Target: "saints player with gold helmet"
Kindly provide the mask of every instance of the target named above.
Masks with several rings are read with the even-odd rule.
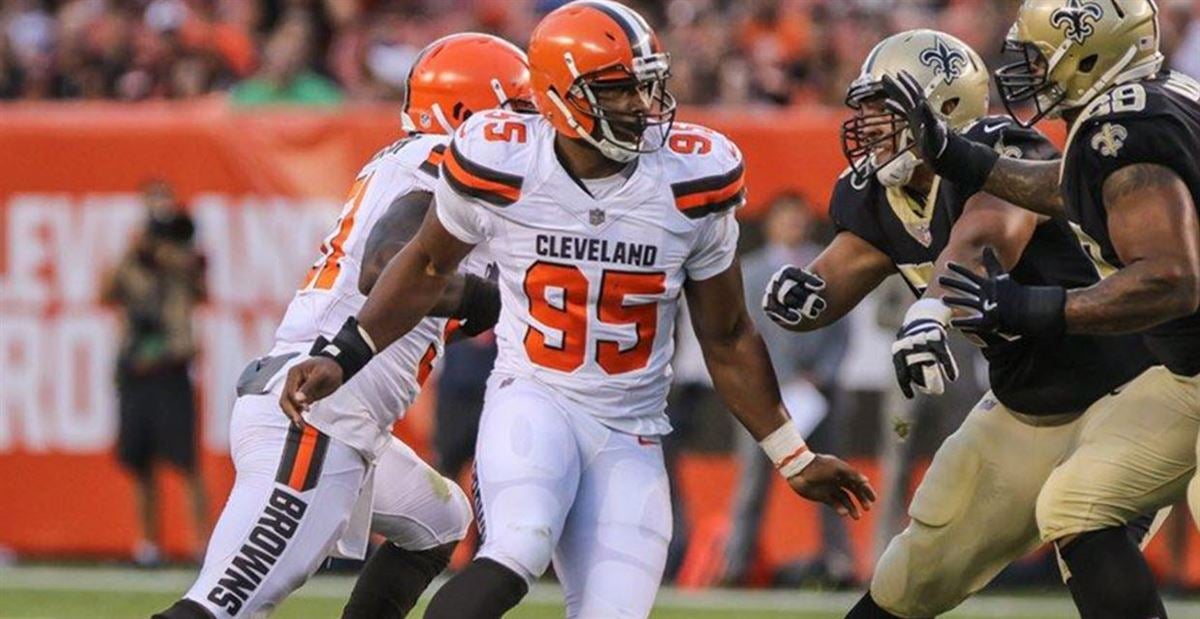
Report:
[[[1043,136],[1004,117],[988,117],[988,72],[982,60],[970,47],[946,33],[917,29],[889,37],[872,49],[845,100],[854,115],[843,124],[843,148],[851,166],[835,184],[829,212],[839,232],[829,247],[806,268],[783,267],[764,295],[764,310],[787,329],[803,331],[819,328],[840,318],[891,273],[900,273],[918,299],[907,313],[892,350],[897,377],[904,392],[941,393],[958,372],[946,342],[951,310],[937,298],[945,291],[935,281],[949,260],[976,261],[984,246],[994,246],[1020,282],[1077,287],[1092,285],[1099,276],[1064,221],[1040,217],[985,194],[971,196],[937,175],[914,154],[905,119],[884,107],[884,79],[906,72],[919,82],[938,118],[959,135],[994,152],[1035,160],[1058,157],[1057,151]],[[910,505],[911,524],[891,541],[878,563],[868,592],[849,617],[926,617],[948,612],[991,580],[1006,565],[1039,545],[1035,503],[1042,483],[1073,448],[1083,418],[1110,391],[1145,370],[1150,360],[1136,337],[1057,336],[1024,339],[989,335],[980,338],[993,386],[940,448]]]
[[[981,189],[1030,210],[1074,220],[1081,243],[1107,276],[1096,285],[1069,291],[1057,286],[1023,286],[993,262],[984,270],[956,266],[957,276],[945,281],[955,294],[947,302],[966,308],[972,314],[953,323],[973,333],[1004,332],[1032,336],[1056,333],[1141,334],[1158,364],[1124,387],[1082,430],[1080,448],[1051,475],[1038,500],[1038,524],[1043,540],[1054,541],[1072,574],[1072,589],[1083,617],[1165,617],[1148,568],[1120,529],[1133,516],[1186,497],[1200,522],[1200,480],[1194,479],[1200,426],[1200,135],[1200,83],[1182,74],[1162,70],[1157,6],[1150,0],[1025,0],[1005,45],[1020,58],[996,72],[997,85],[1009,108],[1032,102],[1035,119],[1059,117],[1070,126],[1066,154],[1061,160],[1045,162],[1018,161],[972,145],[947,129],[913,78],[904,76],[886,83],[890,107],[908,118],[920,156],[942,175],[970,190]]]

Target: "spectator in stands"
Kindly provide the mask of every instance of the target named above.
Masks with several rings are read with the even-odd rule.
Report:
[[[305,11],[296,11],[283,19],[272,33],[264,51],[262,66],[255,76],[237,84],[230,95],[234,104],[245,106],[283,104],[325,106],[340,103],[343,97],[338,85],[310,68],[313,61],[313,24]]]
[[[133,559],[140,565],[151,566],[160,562],[159,537],[159,505],[153,466],[163,460],[178,469],[187,479],[194,521],[196,552],[201,552],[207,540],[207,502],[197,463],[196,416],[190,366],[197,351],[193,330],[193,311],[205,298],[205,261],[193,246],[194,224],[165,182],[153,181],[143,189],[148,213],[147,225],[103,285],[102,300],[121,312],[122,338],[116,369],[119,410],[118,461],[134,475],[140,528]]]
[[[780,381],[785,403],[800,427],[819,430],[809,439],[814,448],[825,450],[841,449],[840,424],[835,416],[827,414],[833,410],[840,391],[837,379],[848,345],[848,329],[844,320],[812,333],[796,334],[779,329],[761,312],[751,312],[767,346]],[[739,428],[737,450],[740,471],[733,504],[732,529],[726,547],[724,580],[730,584],[745,584],[758,551],[757,543],[770,483],[776,476],[772,466],[752,437]],[[819,253],[822,247],[813,240],[813,214],[811,206],[799,195],[783,194],[771,203],[765,224],[766,246],[743,257],[743,274],[748,298],[759,298],[774,271],[784,264],[808,265]],[[821,548],[814,559],[776,574],[776,582],[816,581],[830,585],[848,587],[856,583],[851,547],[845,525],[832,508],[821,508]]]

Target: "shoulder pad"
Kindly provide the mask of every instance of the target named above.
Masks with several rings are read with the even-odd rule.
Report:
[[[437,170],[449,138],[441,135],[413,133],[401,138],[376,152],[360,172],[360,177],[384,164],[394,164],[413,169],[417,169],[436,179],[438,175]]]
[[[974,123],[963,132],[963,136],[972,141],[992,147],[1003,156],[1020,159],[1046,160],[1059,158],[1059,152],[1052,142],[1036,129],[1023,127],[1006,116],[987,116]]]
[[[531,146],[541,120],[540,116],[495,110],[475,114],[458,128],[443,159],[442,171],[448,184],[458,193],[497,206],[507,206],[520,198],[526,170],[533,157],[534,150]]]
[[[744,165],[740,151],[734,143],[721,133],[701,126],[687,123],[675,123],[662,151],[666,177],[670,185],[677,208],[688,218],[697,219],[743,205],[746,200]]]

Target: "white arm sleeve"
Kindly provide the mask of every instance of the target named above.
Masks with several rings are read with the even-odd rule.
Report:
[[[739,233],[739,228],[735,215],[735,208],[710,218],[705,222],[694,247],[684,266],[689,280],[695,281],[704,280],[722,273],[731,266],[735,257]]]

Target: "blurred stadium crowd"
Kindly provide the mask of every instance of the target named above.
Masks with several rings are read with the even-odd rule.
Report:
[[[483,30],[523,45],[538,18],[565,0],[4,0],[0,2],[0,99],[113,99],[126,101],[187,98],[228,91],[235,102],[248,105],[280,102],[325,105],[346,101],[400,98],[404,78],[418,50],[433,39],[454,32]],[[928,26],[952,33],[978,49],[992,66],[1018,0],[635,0],[630,2],[652,21],[674,55],[672,88],[683,103],[714,105],[840,103],[845,88],[872,45],[890,32]],[[1177,70],[1200,75],[1200,3],[1189,0],[1161,0],[1164,47]]]

